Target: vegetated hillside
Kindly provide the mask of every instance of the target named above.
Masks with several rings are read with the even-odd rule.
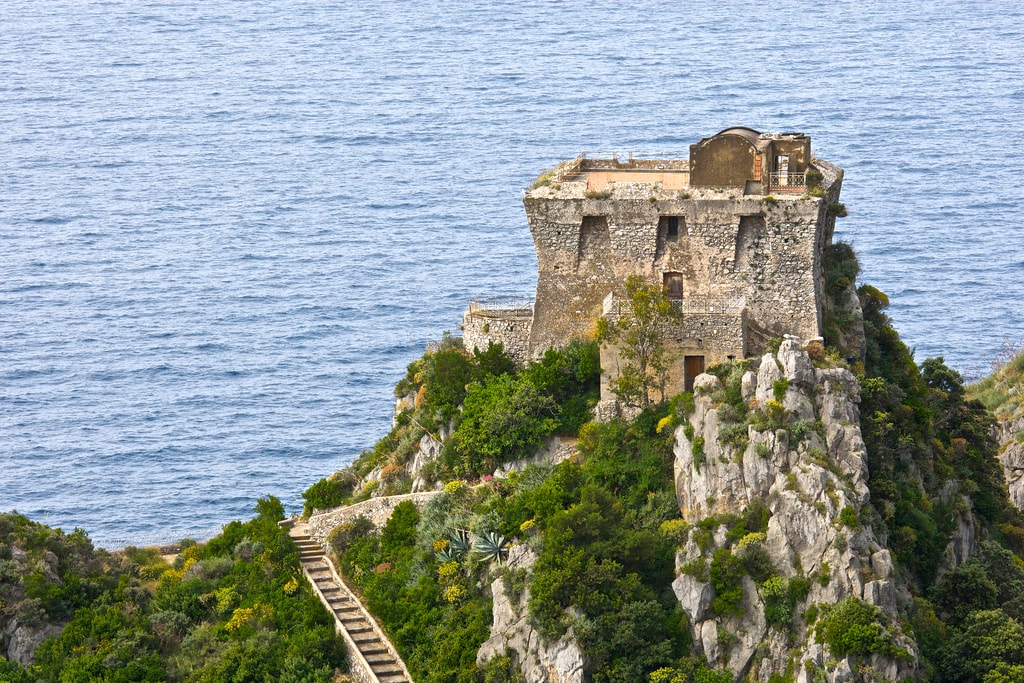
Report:
[[[276,522],[284,516],[280,502],[270,496],[256,504],[257,517],[247,522],[232,522],[208,544],[186,546],[170,567],[155,550],[130,548],[116,554],[94,549],[82,530],[69,534],[37,524],[16,513],[0,514],[0,627],[6,648],[0,660],[0,680],[17,683],[43,681],[280,681],[328,683],[345,667],[342,644],[334,632],[333,621],[301,576],[296,548]],[[38,635],[52,636],[34,649],[34,662],[26,668]]]
[[[381,530],[361,518],[337,528],[330,538],[341,567],[391,635],[417,681],[725,681],[754,670],[752,664],[736,669],[733,653],[751,624],[763,619],[768,644],[756,645],[749,661],[765,661],[757,677],[765,681],[865,679],[880,675],[885,658],[924,681],[1018,681],[1024,673],[1024,573],[1019,554],[1024,533],[1019,513],[1008,502],[989,411],[966,398],[962,378],[936,358],[918,365],[885,316],[886,296],[871,287],[861,287],[865,359],[844,370],[846,349],[810,349],[826,387],[844,385],[853,419],[837,417],[831,428],[821,412],[798,414],[798,404],[825,400],[809,385],[788,404],[785,377],[766,381],[759,396],[744,395],[745,362],[710,368],[719,383],[700,398],[684,393],[627,421],[586,423],[585,409],[596,397],[596,349],[582,342],[517,371],[496,348],[472,356],[451,339],[413,364],[395,392],[400,399],[393,431],[352,466],[307,490],[307,511],[408,490],[417,481],[444,487],[422,512],[404,504]],[[701,457],[766,458],[775,446],[796,482],[782,469],[781,487],[725,511],[717,499],[713,516],[684,521],[672,477],[683,441],[688,442],[691,471],[697,462],[694,408],[722,416],[713,429],[717,446],[700,443]],[[831,535],[889,552],[859,557],[860,578],[840,581],[835,567],[802,567],[773,547],[771,522],[787,495],[814,512],[822,510]],[[670,588],[684,575],[706,586],[713,634],[695,624]],[[850,480],[830,448],[839,432],[852,441],[862,439],[863,481]],[[555,434],[578,438],[568,461],[525,464]],[[821,499],[811,500],[802,479],[817,466],[824,475]],[[819,649],[822,664],[811,666],[796,658],[802,637]],[[874,582],[887,611],[851,592]],[[832,322],[856,339],[860,314]]]
[[[1000,445],[999,459],[1007,481],[1011,502],[1019,509],[1024,508],[1024,350],[1016,354],[1008,353],[1004,363],[988,377],[968,388],[968,397],[981,401],[995,416],[998,430],[997,435]]]
[[[982,403],[967,399],[962,378],[939,359],[925,360],[919,368],[884,314],[888,299],[873,287],[860,288],[867,342],[867,359],[862,379],[861,424],[868,450],[874,523],[887,535],[887,543],[912,586],[913,601],[905,606],[926,666],[924,673],[942,681],[1010,681],[1024,678],[1024,571],[1020,557],[1024,536],[1020,512],[1009,503],[993,432],[993,418]]]

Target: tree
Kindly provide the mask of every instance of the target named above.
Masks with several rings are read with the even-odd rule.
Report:
[[[611,383],[611,390],[626,404],[646,409],[651,403],[651,394],[657,389],[660,401],[664,401],[668,374],[674,355],[668,352],[665,343],[665,328],[681,316],[662,288],[647,282],[639,275],[631,275],[625,280],[626,297],[617,317],[600,319],[598,337],[604,347],[615,347],[623,362],[618,375]]]
[[[973,611],[966,619],[962,629],[951,638],[940,672],[941,680],[980,683],[984,680],[1000,680],[987,675],[1001,665],[1024,665],[1024,628],[1000,609]],[[1005,667],[998,673],[1007,675]]]

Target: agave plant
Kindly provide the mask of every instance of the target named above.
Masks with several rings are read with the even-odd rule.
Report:
[[[448,540],[449,541],[447,549],[452,559],[459,561],[469,552],[472,547],[472,536],[470,532],[464,529],[454,528],[449,531]]]
[[[494,531],[488,531],[475,538],[475,551],[480,557],[486,561],[491,561],[495,560],[502,562],[507,557],[508,549],[508,541],[500,534]]]
[[[454,554],[452,550],[449,546],[442,547],[442,549],[435,551],[435,556],[440,563],[458,562],[458,558]]]

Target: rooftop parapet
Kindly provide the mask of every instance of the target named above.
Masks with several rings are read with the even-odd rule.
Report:
[[[813,163],[810,137],[799,132],[763,133],[744,127],[733,127],[691,145],[689,156],[671,153],[620,153],[584,152],[542,174],[529,189],[530,193],[544,187],[559,194],[592,196],[607,193],[619,185],[644,185],[664,191],[686,192],[692,188],[713,191],[741,191],[744,195],[787,194],[802,194],[821,180],[821,173]]]

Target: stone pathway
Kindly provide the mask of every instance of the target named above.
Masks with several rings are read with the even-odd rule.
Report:
[[[288,531],[299,549],[304,574],[322,601],[334,615],[336,626],[345,639],[349,650],[351,673],[355,679],[367,683],[412,683],[403,662],[398,657],[390,643],[355,595],[344,585],[327,559],[322,547],[308,535],[308,528],[304,525],[296,525]]]

